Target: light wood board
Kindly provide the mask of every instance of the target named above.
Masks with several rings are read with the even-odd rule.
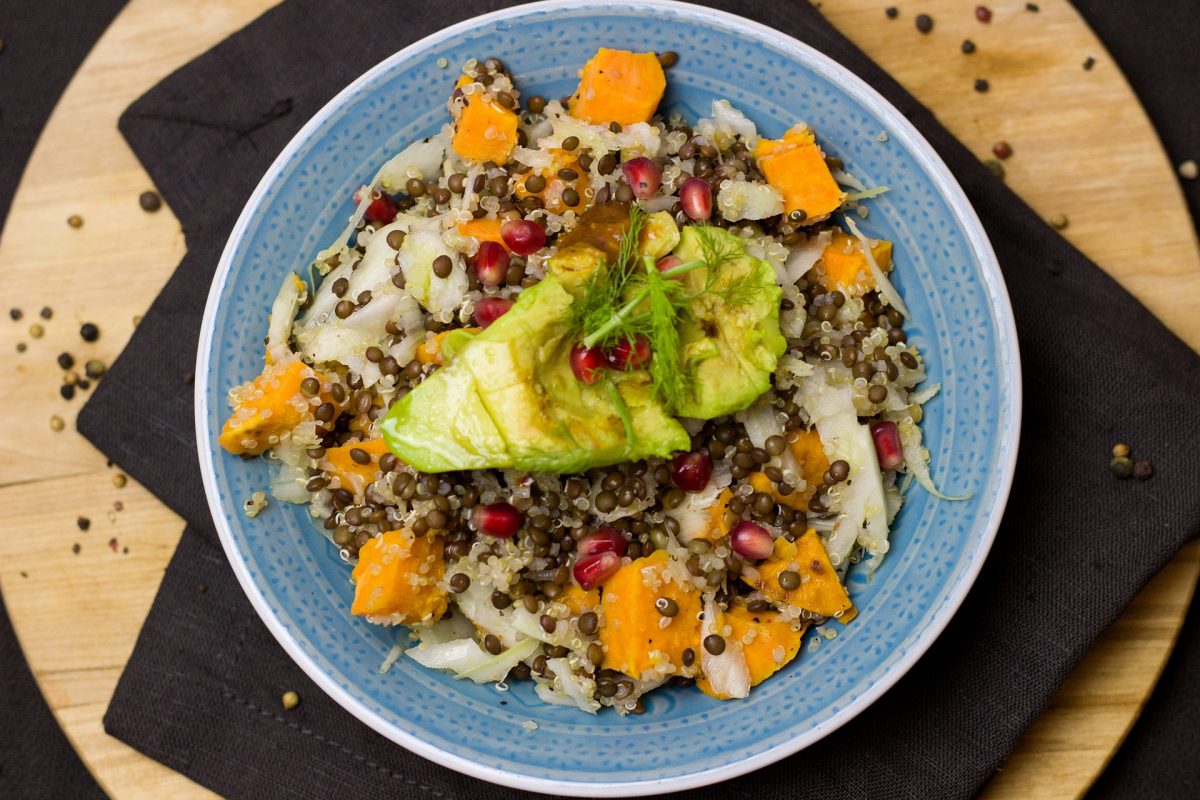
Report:
[[[20,324],[0,319],[0,415],[9,434],[0,443],[0,587],[38,682],[72,743],[114,799],[205,797],[211,793],[102,733],[101,718],[182,529],[182,521],[136,484],[117,489],[103,457],[72,430],[80,400],[61,400],[55,354],[68,349],[81,364],[90,356],[112,361],[185,250],[179,225],[168,209],[146,215],[136,199],[151,184],[115,128],[119,113],[154,83],[272,6],[271,0],[132,0],[87,59],[54,112],[24,176],[0,242],[0,299],[26,312]],[[1042,0],[1040,14],[1026,12],[1023,2],[993,2],[990,26],[975,21],[972,3],[944,0],[899,3],[900,19],[886,20],[880,0],[825,0],[821,11],[939,115],[945,124],[984,159],[997,139],[1008,140],[1016,154],[1005,163],[1009,183],[1045,218],[1066,213],[1071,224],[1063,233],[1144,302],[1193,347],[1200,347],[1200,321],[1190,300],[1200,295],[1200,254],[1184,203],[1157,137],[1121,74],[1067,0]],[[1130,727],[1169,654],[1200,572],[1200,545],[1191,545],[1150,584],[1077,669],[986,791],[989,798],[1071,798],[1083,794]],[[77,334],[84,320],[100,325],[102,338],[89,346]],[[919,11],[934,16],[935,30],[922,36],[912,22]],[[65,418],[67,430],[55,434],[47,424],[52,413]],[[969,36],[979,47],[974,56],[962,56],[959,43]],[[972,91],[977,76],[991,81],[986,95]],[[27,330],[35,322],[46,328],[44,338],[32,339]],[[80,514],[92,519],[90,531],[81,532],[74,522]],[[160,365],[184,376],[191,363]],[[66,226],[71,213],[85,218],[81,229]],[[36,316],[43,304],[55,310],[49,322]],[[1089,55],[1097,60],[1091,72],[1080,66]]]

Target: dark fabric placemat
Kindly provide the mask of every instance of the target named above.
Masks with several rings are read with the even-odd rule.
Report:
[[[82,5],[61,0],[49,0],[35,4],[0,0],[0,217],[0,231],[28,159],[42,129],[65,87],[91,48],[126,0],[96,0]],[[0,598],[0,722],[0,798],[104,798],[104,794],[78,758],[44,700],[25,660],[3,602]],[[5,296],[3,313],[26,302],[22,297]],[[19,323],[24,326],[35,316],[39,306],[23,308],[27,318]],[[20,530],[2,530],[0,536],[25,535]],[[63,225],[62,218],[51,222]]]
[[[1004,268],[1017,318],[1025,369],[1025,423],[1017,478],[997,544],[968,600],[937,644],[891,692],[843,729],[784,762],[715,788],[691,793],[695,797],[967,797],[987,781],[1090,643],[1200,524],[1199,464],[1176,444],[1200,434],[1190,403],[1200,390],[1197,357],[1122,289],[1051,230],[940,126],[933,117],[803,2],[756,6],[755,18],[821,49],[862,76],[906,113],[946,159],[980,213]],[[159,85],[128,111],[121,128],[184,223],[190,252],[79,419],[80,430],[191,522],[105,720],[111,733],[229,797],[428,795],[439,797],[512,797],[520,794],[459,776],[383,741],[332,704],[299,672],[258,621],[216,548],[190,453],[193,436],[188,372],[208,282],[232,220],[259,176],[297,128],[348,80],[410,41],[498,3],[401,6],[377,0],[355,3],[352,11],[309,0],[290,0]],[[1155,475],[1150,481],[1116,481],[1107,471],[1109,447],[1120,439],[1155,461]],[[278,710],[278,696],[285,689],[297,689],[305,700],[288,715]],[[336,58],[321,59],[330,41],[355,41]],[[717,7],[746,12],[737,3],[717,2]]]

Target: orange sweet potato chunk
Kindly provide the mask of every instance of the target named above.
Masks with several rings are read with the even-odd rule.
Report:
[[[567,606],[573,615],[577,616],[587,611],[595,609],[600,604],[600,594],[597,589],[585,590],[576,583],[570,582],[556,600]]]
[[[801,469],[801,475],[810,488],[822,483],[825,472],[829,469],[830,464],[819,435],[815,427],[808,430],[800,430],[788,432],[788,445],[791,453],[798,463]]]
[[[745,581],[778,605],[792,605],[826,617],[849,610],[852,605],[848,595],[831,564],[822,542],[814,529],[810,528],[793,543],[781,537],[775,541],[773,554],[757,566],[758,579]],[[779,583],[779,575],[785,571],[796,572],[800,576],[801,584],[793,590],[784,590]]]
[[[409,624],[439,619],[448,606],[444,591],[437,586],[444,573],[443,548],[439,536],[416,537],[407,530],[394,530],[374,538],[360,549],[358,562],[351,573],[356,585],[351,611],[354,615],[385,619],[371,619],[386,624]]]
[[[638,53],[600,48],[581,70],[579,86],[568,102],[568,110],[572,115],[589,123],[604,125],[614,122],[624,125],[649,121],[658,107],[666,87],[666,81],[662,66],[653,52]]]
[[[772,496],[776,502],[798,510],[807,510],[808,503],[804,492],[794,491],[787,495],[781,495],[774,484],[767,475],[761,472],[754,472],[749,477],[749,482],[756,492],[761,492]]]
[[[326,449],[322,466],[325,471],[340,481],[337,488],[344,488],[360,496],[368,484],[372,483],[380,475],[379,458],[389,451],[382,438],[364,441]],[[354,460],[350,453],[354,449],[359,449],[367,453],[372,458],[369,464],[361,464]]]
[[[452,147],[461,157],[469,161],[480,162],[490,161],[500,164],[506,163],[517,143],[518,118],[516,113],[483,96],[470,96],[457,121],[452,141]]]
[[[233,411],[225,423],[218,439],[219,444],[231,453],[257,455],[269,448],[313,413],[313,406],[300,390],[301,383],[308,377],[315,377],[327,387],[326,379],[302,361],[292,361],[285,364],[267,365],[261,374],[252,381],[239,387],[233,393],[236,399]],[[323,402],[329,400],[323,390],[320,395]]]
[[[561,213],[569,208],[580,212],[585,206],[583,199],[590,185],[588,171],[581,166],[576,153],[570,153],[557,148],[551,151],[553,158],[551,166],[529,174],[536,174],[544,180],[544,185],[538,192],[531,192],[526,185],[529,175],[519,176],[514,192],[519,201],[531,196],[536,196],[541,200],[545,209],[553,213]],[[563,191],[568,188],[574,189],[582,200],[574,206],[569,206],[562,201]],[[573,170],[577,176],[574,180],[566,180],[558,174],[565,169]]]
[[[668,553],[660,550],[625,565],[603,585],[602,602],[604,621],[599,633],[599,639],[605,651],[604,666],[640,679],[645,671],[657,668],[665,673],[683,668],[683,650],[699,647],[701,624],[698,618],[701,608],[700,591],[693,586],[666,580]],[[660,596],[670,598],[678,604],[678,613],[673,617],[664,617],[653,605]],[[660,621],[670,619],[666,627],[662,627]]]
[[[475,237],[479,242],[490,241],[499,244],[509,250],[501,235],[501,228],[505,220],[483,217],[456,224],[458,232],[464,236]]]
[[[837,184],[824,160],[824,155],[808,129],[799,127],[789,130],[781,140],[763,140],[756,146],[755,155],[760,170],[768,183],[780,191],[784,199],[785,210],[788,214],[796,210],[805,211],[807,223],[816,222],[838,208],[845,199],[845,194]]]
[[[793,624],[774,611],[751,612],[741,605],[734,605],[721,614],[721,625],[730,625],[731,632],[727,639],[727,646],[740,647],[749,671],[751,686],[758,685],[791,661],[799,651],[807,623],[801,623],[798,629],[793,629]],[[713,690],[706,677],[702,675],[696,679],[698,688],[716,699],[729,699]],[[746,642],[749,633],[750,642]]]
[[[823,285],[830,291],[839,290],[855,295],[861,295],[875,288],[874,281],[861,244],[857,238],[850,236],[839,230],[834,233],[830,242],[824,251],[817,268],[817,274],[821,276]],[[872,245],[871,252],[878,266],[886,272],[891,266],[892,242],[880,240]]]

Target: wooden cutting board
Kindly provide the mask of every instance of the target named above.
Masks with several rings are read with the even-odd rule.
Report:
[[[120,111],[153,84],[272,6],[272,0],[132,0],[89,56],[50,120],[24,176],[0,243],[0,296],[5,306],[24,309],[21,322],[0,321],[0,418],[9,435],[0,440],[0,586],[33,671],[59,722],[103,787],[116,799],[204,797],[209,792],[104,734],[100,720],[183,527],[181,520],[133,482],[118,489],[115,468],[72,430],[81,400],[63,401],[55,355],[69,349],[81,366],[88,357],[112,361],[185,250],[180,227],[168,208],[150,215],[139,208],[138,195],[151,184],[115,128]],[[1036,14],[1020,2],[994,2],[990,25],[976,21],[972,4],[954,0],[901,1],[898,19],[886,19],[883,0],[825,0],[821,11],[926,104],[983,159],[997,140],[1008,140],[1015,153],[1005,164],[1008,182],[1044,217],[1067,215],[1066,236],[1134,293],[1193,347],[1200,347],[1200,322],[1192,301],[1200,295],[1200,254],[1182,197],[1156,134],[1111,58],[1066,0],[1043,0]],[[1069,798],[1083,793],[1115,750],[1152,688],[1176,637],[1200,570],[1200,544],[1187,547],[1140,595],[1066,683],[986,792],[990,798]],[[85,320],[98,324],[103,334],[95,344],[82,343],[77,330]],[[913,24],[918,11],[934,18],[933,32],[923,36]],[[192,364],[162,364],[179,375],[181,393]],[[970,57],[959,52],[965,37],[978,46]],[[64,432],[50,429],[52,414],[66,420]],[[987,78],[990,92],[973,91],[976,78]],[[78,516],[91,518],[86,533],[75,525]],[[84,219],[79,229],[66,224],[73,213]],[[54,309],[49,321],[37,316],[43,305]],[[40,339],[28,332],[33,323],[45,328]],[[1108,454],[1097,452],[1097,469],[1104,469]]]

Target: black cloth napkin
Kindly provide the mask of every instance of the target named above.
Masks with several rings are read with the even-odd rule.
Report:
[[[1025,369],[1025,421],[1016,481],[996,546],[968,600],[935,646],[897,686],[858,718],[810,749],[751,775],[688,796],[778,798],[971,796],[987,781],[1092,641],[1200,524],[1200,465],[1181,445],[1200,434],[1191,400],[1200,393],[1198,357],[1113,281],[1046,226],[900,87],[837,32],[806,2],[755,5],[754,17],[832,55],[882,92],[917,125],[951,167],[981,215],[1003,266],[1016,313]],[[433,796],[438,798],[519,797],[521,793],[466,778],[403,750],[367,730],[318,691],[273,641],[243,596],[214,541],[193,457],[190,373],[206,287],[234,217],[267,165],[303,122],[350,79],[398,48],[443,26],[502,5],[491,2],[400,5],[379,0],[337,6],[310,0],[289,0],[154,88],[125,114],[121,128],[183,222],[190,252],[79,419],[79,430],[188,519],[188,527],[106,717],[108,732],[229,797]],[[1116,480],[1108,472],[1109,448],[1121,440],[1155,463],[1150,481]],[[302,694],[301,706],[285,714],[278,696],[290,688]],[[714,2],[713,6],[748,14],[738,2]]]

